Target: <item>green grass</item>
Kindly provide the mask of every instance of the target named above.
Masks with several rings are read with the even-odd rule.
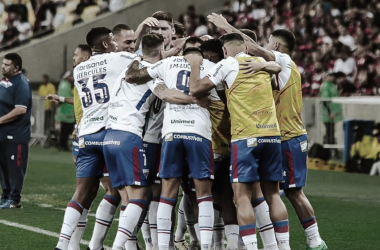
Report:
[[[380,241],[379,232],[380,218],[379,214],[380,206],[379,177],[372,177],[363,175],[317,171],[309,171],[308,185],[305,191],[314,208],[321,234],[331,250],[345,249],[354,250],[379,249]],[[72,163],[72,158],[70,153],[59,152],[54,149],[44,149],[40,147],[32,147],[30,151],[29,164],[23,194],[23,203],[24,209],[14,210],[0,210],[0,220],[5,220],[39,228],[59,233],[64,213],[64,211],[55,208],[65,208],[75,189],[75,168]],[[54,249],[57,238],[40,234],[17,228],[0,224],[0,250],[15,250]],[[288,201],[283,199],[289,211],[291,242],[292,250],[305,249],[305,238],[304,233],[293,210]],[[83,239],[89,241],[91,236],[95,218],[90,217]],[[116,221],[112,226],[105,242],[106,246],[111,246],[116,233]],[[91,213],[95,213],[96,208],[104,194],[101,188]],[[54,207],[41,207],[40,204],[49,204]],[[87,249],[82,244],[81,249]]]

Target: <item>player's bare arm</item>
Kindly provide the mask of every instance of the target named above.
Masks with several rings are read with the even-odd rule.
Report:
[[[176,40],[172,42],[172,46],[174,46],[168,50],[167,49],[164,53],[164,58],[170,57],[171,56],[175,56],[179,54],[179,53],[182,49],[186,41],[189,37],[185,37]]]
[[[229,24],[227,20],[220,14],[213,13],[207,16],[207,17],[209,21],[219,28],[224,30],[228,33],[238,33],[243,36],[244,40],[249,42],[248,51],[250,53],[254,55],[262,57],[267,61],[272,61],[276,60],[274,54],[270,51],[260,46],[253,40],[248,36]]]
[[[149,74],[146,68],[139,69],[139,63],[138,61],[134,61],[131,65],[127,72],[126,71],[125,79],[128,83],[141,84],[147,83],[149,81],[153,79]]]
[[[74,101],[72,97],[64,97],[53,94],[49,94],[46,98],[47,99],[51,102],[53,102],[57,104],[61,102],[62,103],[74,104]]]
[[[0,118],[0,125],[3,124],[5,124],[13,121],[19,118],[19,116],[20,116],[26,113],[27,109],[24,107],[15,107],[12,111],[5,115],[1,117]]]
[[[207,77],[200,79],[200,68],[202,64],[203,59],[202,56],[193,53],[185,55],[185,58],[191,66],[190,83],[190,94],[194,97],[202,97],[208,92],[215,87],[214,83]]]
[[[156,26],[159,23],[157,19],[153,17],[148,17],[138,26],[135,32],[136,36],[136,42],[135,51],[137,51],[141,42],[142,36],[147,32],[149,28]]]
[[[192,103],[190,104],[196,103],[196,99],[191,96],[183,93],[183,92],[176,90],[167,88],[167,86],[163,84],[159,84],[154,90],[154,94],[163,101],[166,102],[173,104],[187,104]]]
[[[274,61],[266,62],[259,62],[255,60],[251,59],[247,59],[246,62],[244,62],[240,63],[240,70],[244,70],[243,73],[244,74],[252,75],[253,74],[259,71],[264,71],[270,74],[275,74],[280,72],[281,70],[281,66],[275,62]]]

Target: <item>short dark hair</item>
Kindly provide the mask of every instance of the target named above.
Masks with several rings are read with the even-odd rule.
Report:
[[[191,37],[187,39],[186,39],[185,43],[183,47],[184,48],[186,48],[186,45],[189,44],[194,44],[199,43],[201,45],[205,42],[201,39],[197,37]]]
[[[186,32],[184,25],[182,23],[175,21],[174,20],[174,24],[175,34],[179,36],[180,37],[184,37]]]
[[[276,29],[272,34],[273,37],[278,37],[282,39],[286,44],[286,45],[290,52],[291,51],[294,49],[296,41],[294,34],[290,31],[285,29]]]
[[[124,24],[120,24],[116,25],[113,29],[112,32],[114,35],[120,35],[120,34],[122,30],[126,30],[127,31],[132,30],[128,25]]]
[[[219,57],[219,60],[222,60],[224,57],[223,46],[223,42],[219,39],[212,39],[205,41],[200,47],[203,53],[208,52],[210,52],[217,53]]]
[[[257,42],[257,37],[255,32],[251,30],[247,29],[240,29],[239,31],[243,33],[249,37],[255,42]]]
[[[19,54],[15,53],[9,53],[5,55],[4,58],[5,59],[12,61],[12,64],[16,67],[18,67],[21,72],[22,68],[22,59]]]
[[[172,27],[173,25],[173,18],[171,14],[163,11],[158,11],[154,13],[153,12],[152,17],[153,17],[157,19],[158,20],[167,21]]]
[[[243,45],[244,41],[244,39],[241,34],[235,33],[229,33],[227,34],[226,34],[220,37],[220,38],[224,45],[225,44],[232,41],[237,41],[242,43]]]
[[[91,47],[93,47],[97,45],[102,42],[103,39],[113,32],[109,29],[105,27],[95,27],[97,28],[93,28],[87,33],[86,40],[87,44]]]
[[[150,32],[152,33],[147,34],[142,37],[142,49],[143,55],[152,56],[157,56],[157,54],[159,51],[158,52],[157,47],[163,44],[164,40],[163,36],[160,34],[154,33]]]
[[[86,52],[91,56],[92,52],[91,47],[86,44],[80,44],[76,47],[79,48],[81,51]]]

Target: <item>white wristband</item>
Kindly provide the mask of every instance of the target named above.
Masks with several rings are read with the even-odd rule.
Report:
[[[59,96],[59,102],[64,103],[65,99],[65,97]]]

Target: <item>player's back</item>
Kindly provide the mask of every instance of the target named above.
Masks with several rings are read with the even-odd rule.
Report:
[[[81,103],[83,114],[80,124],[79,134],[80,136],[97,132],[106,126],[108,115],[108,104],[111,98],[111,93],[116,82],[122,72],[132,61],[136,56],[133,54],[125,52],[119,52],[117,53],[107,53],[94,55],[88,60],[77,65],[74,70],[75,85],[77,89]]]
[[[112,92],[112,98],[108,107],[108,118],[107,129],[110,128],[116,130],[127,131],[135,134],[141,137],[143,128],[145,121],[145,116],[149,109],[151,104],[154,100],[156,98],[149,87],[150,84],[154,84],[160,79],[155,79],[145,84],[131,84],[125,81],[125,73],[127,69],[125,69],[117,80]],[[145,67],[151,67],[150,63],[143,61],[140,64],[140,68]]]
[[[284,141],[307,133],[302,121],[301,116],[303,105],[302,97],[301,78],[297,65],[292,61],[289,55],[277,52],[274,51],[275,57],[275,61],[280,64],[282,69],[276,78],[278,86],[278,89],[274,90],[273,94],[275,101],[277,117],[279,123],[281,134],[281,140]]]
[[[198,134],[210,140],[211,140],[211,125],[209,112],[207,109],[203,108],[196,104],[189,104],[183,105],[167,103],[164,113],[163,132],[163,137],[168,133],[176,132],[177,133],[193,133]],[[155,67],[161,67],[157,70],[159,75],[164,81],[166,86],[170,89],[176,89],[188,95],[190,90],[189,85],[189,81],[191,70],[191,66],[182,55],[165,59],[158,63],[152,69]],[[200,76],[204,77],[214,64],[207,60],[203,60],[200,71]]]
[[[228,100],[227,104],[231,117],[231,128],[232,140],[237,140],[250,137],[279,136],[279,128],[276,116],[275,106],[272,94],[270,75],[266,72],[260,71],[251,76],[247,74],[243,74],[240,69],[233,84],[226,89],[226,95]],[[239,63],[243,62],[247,59],[262,61],[262,58],[254,57],[234,57]]]

